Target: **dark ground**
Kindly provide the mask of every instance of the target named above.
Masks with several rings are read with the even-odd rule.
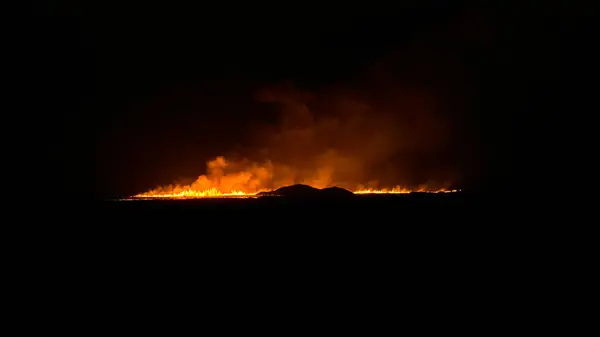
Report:
[[[102,210],[113,216],[123,216],[134,215],[140,217],[162,215],[167,215],[175,218],[194,217],[201,219],[206,215],[215,216],[216,223],[220,217],[225,224],[228,218],[243,218],[247,216],[252,216],[244,220],[249,224],[255,225],[269,223],[282,216],[278,221],[284,221],[289,224],[295,224],[295,216],[315,216],[317,222],[319,216],[326,216],[336,218],[341,222],[347,221],[348,216],[357,216],[368,215],[373,216],[372,220],[363,219],[373,224],[379,221],[388,221],[399,220],[404,212],[404,216],[419,215],[418,212],[430,209],[437,212],[428,212],[430,216],[440,215],[438,211],[449,212],[463,212],[467,206],[464,201],[465,197],[460,193],[414,193],[390,195],[377,194],[346,196],[334,198],[312,197],[284,197],[270,196],[254,198],[165,199],[108,200],[102,203]],[[329,225],[344,225],[334,222]]]
[[[85,327],[112,331],[117,321],[139,329],[181,334],[197,328],[203,330],[208,322],[231,329],[257,329],[260,325],[278,331],[273,320],[289,328],[300,317],[288,310],[328,318],[351,315],[392,319],[397,308],[405,319],[426,319],[421,313],[433,310],[445,312],[445,329],[459,322],[453,316],[467,314],[469,319],[491,326],[498,316],[475,308],[492,306],[498,311],[516,301],[549,301],[544,284],[529,278],[533,273],[562,262],[539,249],[547,233],[555,228],[547,223],[532,222],[503,206],[496,199],[459,193],[448,194],[364,195],[347,198],[301,198],[267,197],[256,199],[232,199],[105,201],[91,207],[79,206],[74,201],[62,216],[63,222],[22,224],[18,229],[28,235],[9,235],[10,269],[12,311],[18,319],[34,319],[44,325],[37,331],[47,331],[63,324],[55,316],[67,316]],[[168,323],[174,319],[188,321],[182,325]],[[189,319],[202,323],[202,327],[190,326]],[[68,307],[66,311],[57,311],[57,303]],[[262,314],[269,316],[262,321],[252,318]],[[235,328],[229,319],[240,316]],[[24,322],[21,326],[33,329]]]
[[[356,195],[331,198],[315,196],[309,197],[283,197],[271,196],[242,199],[237,198],[171,199],[108,200],[100,204],[100,213],[111,222],[118,222],[131,217],[131,224],[148,222],[159,224],[164,221],[163,225],[176,220],[200,227],[206,226],[239,224],[252,227],[277,224],[295,227],[300,226],[314,227],[341,226],[350,226],[371,224],[386,223],[393,224],[421,216],[423,221],[443,219],[466,211],[468,207],[465,203],[465,196],[459,193],[422,194],[415,193],[403,195]],[[310,220],[310,223],[298,223],[302,220]]]
[[[157,254],[172,258],[175,263],[191,262],[198,257],[192,251],[221,251],[220,259],[228,255],[258,254],[263,248],[268,257],[277,259],[287,254],[317,254],[318,249],[331,250],[364,248],[369,249],[428,246],[436,251],[451,247],[485,244],[501,240],[519,227],[527,215],[515,220],[519,216],[516,209],[505,207],[495,199],[460,193],[438,194],[378,195],[360,195],[339,198],[277,197],[264,197],[253,199],[219,199],[104,201],[91,205],[69,203],[51,213],[38,214],[33,212],[26,217],[53,220],[60,218],[63,222],[37,222],[21,226],[18,231],[29,231],[28,246],[35,246],[34,241],[53,248],[70,247],[71,251],[87,252],[109,258],[113,256],[118,264],[122,263],[119,254],[127,255],[133,252],[149,254],[139,260],[153,261],[151,255]],[[530,232],[535,225],[530,223],[527,228]],[[186,249],[190,254],[177,253]]]
[[[363,247],[396,245],[410,237],[402,246],[421,245],[420,240],[436,249],[453,246],[465,241],[482,242],[500,239],[501,233],[497,232],[498,237],[492,237],[491,233],[503,227],[502,232],[511,231],[512,223],[501,220],[515,215],[507,209],[498,207],[497,201],[480,197],[475,198],[461,193],[442,194],[376,195],[360,195],[336,198],[312,197],[264,197],[253,199],[138,200],[128,201],[104,201],[94,210],[94,237],[106,236],[109,241],[120,240],[113,235],[137,237],[134,241],[146,249],[155,249],[154,243],[161,242],[160,246],[166,249],[183,247],[208,249],[225,246],[231,249],[252,252],[256,249],[275,245],[269,250],[301,253],[305,244],[317,247],[321,243],[324,249],[343,249],[338,244],[350,249],[356,248],[355,244]],[[472,239],[478,234],[491,235],[486,239]]]

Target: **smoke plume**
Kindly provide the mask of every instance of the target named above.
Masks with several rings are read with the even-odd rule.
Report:
[[[254,150],[246,150],[246,158],[238,159],[219,157],[208,162],[206,174],[199,177],[189,185],[167,186],[156,191],[178,192],[188,190],[201,191],[215,189],[225,193],[236,191],[251,193],[273,189],[294,184],[305,184],[320,188],[337,186],[353,190],[368,188],[391,188],[397,186],[412,188],[423,187],[434,189],[445,187],[454,179],[449,168],[441,166],[432,159],[441,157],[445,143],[450,136],[448,124],[436,110],[435,100],[425,92],[401,90],[377,95],[367,94],[363,91],[328,89],[311,93],[296,89],[290,83],[266,87],[258,92],[257,99],[267,105],[274,105],[279,114],[279,121],[273,125],[265,125],[253,135],[255,140]]]
[[[262,125],[254,130],[252,144],[244,144],[241,160],[234,156],[220,157],[208,163],[207,172],[187,188],[199,189],[216,188],[224,192],[235,190],[254,192],[300,183],[319,188],[337,186],[353,190],[368,188],[381,189],[399,186],[410,189],[418,189],[424,186],[434,189],[460,184],[461,160],[468,156],[468,135],[464,121],[468,98],[474,86],[472,73],[477,73],[477,68],[471,69],[464,55],[456,51],[456,46],[478,50],[487,48],[486,39],[464,34],[465,25],[472,21],[462,19],[450,24],[444,34],[423,33],[403,48],[371,64],[368,71],[344,85],[334,85],[309,91],[300,89],[289,83],[282,83],[262,88],[255,97],[270,111],[277,111],[277,122]]]

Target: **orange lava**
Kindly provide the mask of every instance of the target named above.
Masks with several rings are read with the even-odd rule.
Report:
[[[232,198],[236,198],[253,197],[258,193],[247,193],[240,191],[233,190],[227,193],[224,193],[219,190],[215,188],[211,188],[204,190],[198,190],[188,189],[179,191],[167,192],[147,192],[135,195],[134,198]]]
[[[413,190],[406,188],[398,187],[390,189],[360,189],[352,192],[355,194],[407,194],[415,192],[428,193],[448,193],[457,192],[457,190],[453,190],[441,189],[432,190],[425,188],[421,188]]]
[[[215,188],[211,188],[206,190],[197,190],[189,189],[170,192],[159,192],[155,191],[151,192],[147,192],[135,195],[134,198],[154,198],[177,199],[213,198],[255,198],[258,193],[246,193],[242,191],[238,191],[234,190],[226,194]],[[448,190],[444,189],[434,190],[428,190],[424,189],[412,190],[406,188],[397,187],[390,189],[360,189],[352,192],[357,195],[374,194],[408,194],[413,192],[432,193],[448,193],[457,192],[457,190]]]

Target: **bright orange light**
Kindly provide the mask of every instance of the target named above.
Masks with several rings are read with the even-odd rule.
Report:
[[[237,163],[228,161],[223,157],[219,157],[207,163],[207,174],[200,176],[190,185],[171,185],[159,188],[133,196],[133,198],[154,198],[181,199],[204,198],[256,198],[258,193],[274,190],[281,187],[292,185],[297,182],[317,188],[333,187],[332,178],[333,171],[327,167],[316,170],[314,175],[299,179],[293,175],[293,170],[286,168],[282,174],[281,170],[277,175],[276,169],[271,162],[260,165],[255,163],[240,167],[236,166]],[[451,192],[456,192],[455,190],[437,189],[432,189],[426,186],[421,186],[415,189],[398,186],[387,189],[379,189],[365,188],[357,184],[355,189],[350,189],[356,194],[405,194],[413,192],[426,192],[430,193]]]
[[[235,190],[225,193],[215,188],[211,188],[206,190],[192,190],[194,189],[179,190],[175,192],[161,192],[155,191],[147,192],[135,195],[134,198],[154,198],[177,199],[213,198],[256,198],[258,193],[247,193]],[[457,192],[457,190],[448,190],[444,189],[434,190],[428,190],[424,189],[412,190],[405,188],[396,187],[391,189],[361,189],[352,192],[357,195],[376,194],[408,194],[413,192],[436,193],[448,193]]]
[[[160,192],[152,191],[138,194],[133,197],[138,198],[219,198],[236,197],[240,198],[247,197],[253,197],[258,193],[247,193],[240,191],[233,190],[227,193],[224,193],[219,190],[215,188],[212,188],[204,190],[197,190],[189,189],[173,192]]]

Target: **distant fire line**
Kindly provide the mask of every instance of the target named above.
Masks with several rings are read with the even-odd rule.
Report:
[[[203,198],[255,198],[261,192],[248,193],[234,190],[228,193],[223,193],[219,190],[215,188],[200,191],[190,189],[174,193],[164,192],[148,192],[135,195],[133,198],[180,198],[184,199]],[[448,189],[430,190],[420,189],[416,190],[412,190],[404,188],[395,188],[391,189],[362,189],[351,192],[357,195],[380,194],[409,194],[414,192],[421,193],[452,193],[460,191],[458,190],[446,190]]]

